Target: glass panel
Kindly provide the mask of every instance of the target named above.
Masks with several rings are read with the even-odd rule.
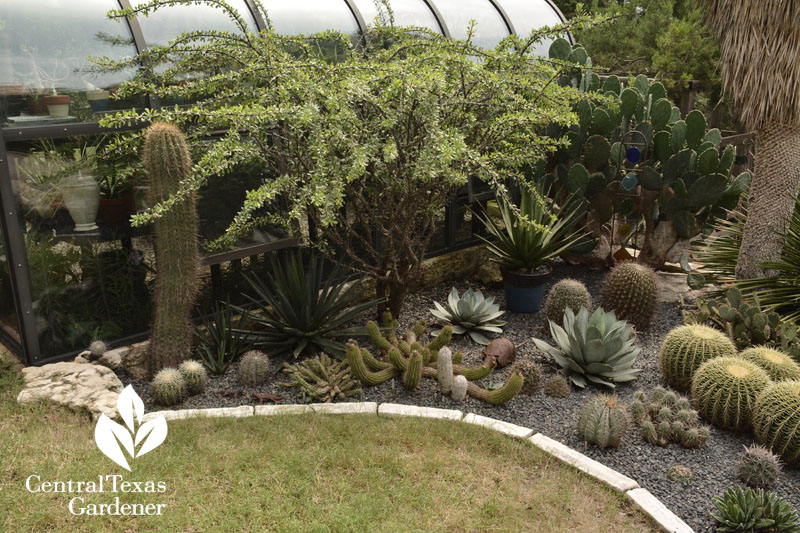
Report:
[[[546,0],[498,0],[498,3],[502,6],[512,23],[517,34],[522,37],[529,35],[534,30],[546,26],[555,26],[563,22],[554,8]],[[547,39],[537,44],[534,49],[535,53],[543,57],[547,57],[552,39]]]
[[[148,17],[138,17],[147,46],[156,45],[165,45],[183,32],[211,29],[219,31],[239,32],[235,22],[229,18],[226,12],[210,5],[200,4],[169,6],[160,8]],[[244,0],[228,0],[228,4],[236,10],[247,22],[252,30],[256,30],[255,21]],[[137,6],[145,3],[149,0],[132,0],[131,5]]]
[[[277,33],[285,35],[311,34],[333,29],[358,38],[359,30],[355,17],[348,7],[344,0],[290,0],[267,0],[262,2],[273,27]]]
[[[390,3],[397,26],[412,26],[428,28],[441,34],[441,29],[433,13],[423,0],[392,0]],[[355,0],[355,4],[364,19],[366,24],[373,25],[378,13],[374,0]],[[385,10],[382,5],[381,13],[386,17]]]
[[[487,0],[435,0],[435,4],[442,15],[453,38],[466,40],[468,24],[473,18],[476,22],[473,39],[474,44],[488,48],[492,48],[509,34],[507,27],[497,9]]]
[[[18,344],[22,344],[18,319],[14,302],[9,270],[9,266],[3,241],[0,238],[0,329],[2,333],[14,340]]]
[[[87,60],[88,56],[105,56],[118,60],[131,57],[136,53],[127,23],[108,19],[105,13],[120,6],[113,0],[38,0],[34,2],[14,0],[0,0],[0,124],[13,126],[42,125],[97,120],[96,114],[109,109],[123,109],[143,105],[140,99],[121,101],[108,98],[121,82],[132,77],[132,71],[105,73],[90,72],[91,65]]]

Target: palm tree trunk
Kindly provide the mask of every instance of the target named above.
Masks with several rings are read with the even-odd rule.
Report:
[[[756,133],[755,171],[751,185],[747,209],[748,213],[736,268],[736,277],[740,279],[775,275],[759,266],[766,261],[775,261],[781,258],[786,225],[792,214],[800,180],[800,126],[777,122],[770,122]]]

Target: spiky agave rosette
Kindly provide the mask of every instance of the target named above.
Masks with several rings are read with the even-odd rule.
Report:
[[[437,318],[451,324],[453,334],[468,334],[474,342],[484,345],[489,345],[489,340],[483,333],[502,333],[502,328],[507,322],[497,319],[506,312],[501,310],[499,305],[494,303],[495,298],[491,296],[487,298],[479,291],[474,291],[470,288],[460,297],[457,289],[453,286],[445,307],[434,300],[435,309],[429,311]],[[432,331],[433,335],[438,335],[442,330]]]

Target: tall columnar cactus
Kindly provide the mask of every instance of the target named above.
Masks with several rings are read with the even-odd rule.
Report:
[[[558,282],[549,289],[545,306],[546,315],[547,319],[555,322],[561,325],[565,309],[569,307],[577,314],[581,307],[585,307],[591,311],[592,303],[592,299],[590,294],[585,285],[579,281],[570,278],[566,278]]]
[[[459,376],[467,380],[466,394],[480,400],[496,405],[504,404],[513,398],[521,389],[524,379],[515,372],[502,387],[492,390],[484,389],[471,382],[487,377],[493,368],[491,364],[484,364],[478,367],[466,367],[460,364],[461,354],[457,353],[450,358],[450,352],[445,345],[449,343],[452,335],[452,327],[446,326],[424,347],[418,340],[424,333],[426,326],[424,322],[419,323],[400,338],[395,334],[396,323],[387,312],[384,318],[385,336],[376,322],[368,322],[366,329],[371,339],[381,353],[381,357],[376,357],[353,341],[347,343],[346,354],[353,376],[367,386],[374,386],[400,376],[405,387],[412,390],[417,387],[421,378],[438,379],[440,387],[447,388],[448,379],[440,373],[438,366],[440,358],[450,359],[444,364],[451,369],[453,377],[450,393],[452,398],[457,399],[461,397],[463,382]],[[448,371],[444,368],[440,371],[444,374]]]
[[[626,406],[618,401],[617,396],[601,395],[594,396],[582,409],[578,422],[578,433],[585,441],[602,449],[608,447],[619,447],[625,435],[628,425],[628,418]]]
[[[739,356],[744,359],[753,363],[765,370],[772,380],[777,381],[800,380],[800,366],[786,354],[780,351],[766,347],[754,347],[742,351]]]
[[[779,455],[787,465],[800,466],[800,381],[785,381],[771,384],[758,396],[753,414],[753,428],[757,441]]]
[[[192,309],[198,290],[198,276],[199,256],[197,238],[197,224],[196,201],[192,194],[173,204],[170,209],[156,218],[154,226],[156,245],[156,260],[155,307],[150,346],[151,354],[151,367],[154,372],[165,366],[176,366],[190,355],[193,330],[190,318]],[[192,166],[189,150],[184,136],[176,126],[166,123],[155,123],[146,130],[143,151],[143,162],[149,177],[148,198],[151,207],[166,200],[176,193],[184,182],[191,176]]]
[[[718,427],[746,432],[751,426],[752,413],[757,397],[771,382],[766,372],[761,368],[738,357],[720,357],[705,362],[695,373],[692,384],[692,393],[701,416]]]
[[[658,288],[655,273],[651,268],[641,264],[628,261],[617,265],[607,276],[602,293],[602,307],[609,311],[614,311],[619,319],[627,320],[638,329],[645,329],[650,325],[656,308]]]
[[[736,348],[727,336],[712,328],[700,325],[685,325],[672,330],[668,334],[662,344],[659,356],[659,363],[663,374],[667,382],[674,388],[681,391],[688,391],[691,385],[694,374],[701,364],[716,357],[731,357],[736,355]]]

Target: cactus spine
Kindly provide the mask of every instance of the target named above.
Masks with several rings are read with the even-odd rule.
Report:
[[[415,389],[418,385],[422,376],[422,356],[419,351],[414,351],[408,361],[406,369],[402,376],[405,388],[411,390]]]
[[[156,276],[154,304],[154,316],[150,346],[151,354],[151,371],[156,371],[166,366],[176,366],[190,355],[193,331],[190,315],[198,290],[198,274],[199,256],[197,238],[197,223],[196,200],[193,194],[179,200],[155,220],[154,229],[156,244]],[[143,162],[149,177],[149,203],[153,207],[173,196],[191,175],[191,159],[185,138],[176,126],[166,123],[155,123],[146,130],[143,151]]]
[[[237,375],[240,383],[246,386],[258,386],[265,382],[270,372],[270,361],[266,354],[256,350],[251,350],[243,355],[240,362]]]
[[[107,351],[107,347],[106,343],[101,340],[94,340],[89,346],[89,350],[91,359],[94,360],[98,359]]]
[[[744,431],[750,428],[752,412],[758,394],[766,388],[770,381],[766,372],[757,366],[737,357],[721,357],[705,362],[697,371],[693,380],[692,393],[701,416],[715,425],[722,428]]]
[[[577,314],[581,307],[585,307],[591,311],[592,303],[592,299],[590,294],[584,284],[569,277],[558,282],[549,290],[545,306],[547,319],[561,325],[565,309],[569,307]]]
[[[184,379],[180,372],[173,368],[165,368],[158,372],[154,378],[152,384],[152,392],[154,400],[157,404],[164,406],[173,406],[183,401],[187,394],[186,384]]]
[[[778,457],[767,449],[758,445],[747,446],[741,457],[738,466],[739,478],[747,485],[754,488],[770,489],[775,485],[779,476],[781,469],[781,465]]]
[[[775,381],[800,380],[800,366],[786,354],[780,351],[762,346],[747,349],[742,351],[739,356],[744,359],[747,360],[765,370],[771,379]]]
[[[202,392],[208,380],[208,376],[205,368],[200,362],[193,360],[186,360],[177,368],[186,383],[187,393],[193,395]]]
[[[800,381],[785,381],[774,383],[769,386],[758,396],[753,414],[753,426],[756,439],[760,444],[769,448],[775,453],[780,456],[787,465],[800,466]]]
[[[614,311],[618,319],[626,320],[635,326],[639,330],[647,328],[651,322],[656,308],[658,289],[655,273],[650,267],[634,262],[625,262],[616,266],[607,276],[602,293],[602,307],[609,311]]]
[[[578,433],[585,441],[602,449],[609,447],[619,447],[625,435],[628,425],[628,418],[625,405],[619,402],[617,396],[598,395],[587,403],[582,409],[578,423]]]
[[[452,353],[450,349],[444,346],[437,354],[437,377],[440,387],[440,391],[444,394],[448,394],[452,390],[453,382],[453,372]]]
[[[674,388],[681,391],[686,391],[690,388],[695,371],[707,360],[717,357],[731,357],[736,355],[736,348],[727,336],[720,332],[709,327],[698,325],[685,325],[670,331],[662,344],[659,356],[659,363],[663,374],[667,382]]]

